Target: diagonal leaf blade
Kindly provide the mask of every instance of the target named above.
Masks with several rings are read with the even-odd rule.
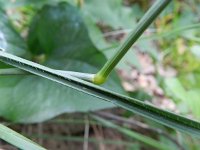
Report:
[[[0,125],[0,139],[2,139],[15,146],[21,149],[37,150],[44,150],[46,149],[38,145],[32,141],[23,136],[7,127],[1,124]]]
[[[146,136],[140,133],[135,132],[127,128],[123,127],[120,126],[115,124],[112,122],[95,115],[92,115],[91,117],[96,120],[103,124],[104,125],[111,128],[115,129],[120,132],[124,134],[125,135],[129,136],[129,137],[137,140],[143,142],[143,143],[155,148],[162,150],[167,150],[171,148],[166,144],[160,142],[152,138]]]
[[[45,78],[56,82],[74,89],[90,95],[106,101],[108,101],[120,107],[138,114],[167,126],[180,131],[195,135],[196,136],[200,137],[200,123],[196,121],[187,118],[164,110],[162,110],[154,106],[129,97],[118,94],[93,84],[68,75],[63,76],[63,75],[56,72],[52,69],[38,64],[24,59],[4,52],[0,51],[0,61],[4,62],[5,63],[16,67],[34,74]]]

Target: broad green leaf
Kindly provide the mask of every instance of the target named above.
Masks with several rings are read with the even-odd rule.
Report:
[[[104,0],[87,0],[83,6],[82,10],[86,18],[88,17],[92,19],[94,23],[101,22],[114,28],[114,29],[123,28],[133,28],[133,27],[135,24],[138,16],[142,15],[141,11],[137,5],[136,5],[132,8],[123,6],[123,4],[122,0],[108,0],[110,1]],[[136,14],[134,10],[138,10]]]
[[[106,60],[105,56],[100,52],[97,49],[92,43],[89,38],[87,30],[76,8],[66,3],[59,3],[61,4],[50,6],[46,6],[37,13],[30,28],[28,41],[29,49],[32,55],[33,59],[39,59],[41,54],[46,57],[44,64],[52,68],[66,70],[83,72],[96,73]],[[114,107],[111,103],[101,101],[60,85],[38,77],[26,75],[24,76],[14,76],[10,77],[8,76],[0,77],[0,92],[2,100],[0,102],[0,115],[10,120],[18,122],[37,122],[45,120],[66,112],[83,112],[100,109]],[[117,92],[125,93],[120,85],[120,82],[115,72],[113,72],[108,82],[103,86]]]
[[[106,51],[103,49],[110,47],[111,45],[112,44],[108,43],[104,37],[102,32],[96,24],[97,23],[93,22],[91,18],[87,17],[84,18],[84,19],[89,31],[89,35],[91,38],[91,39],[97,48],[99,49],[106,55],[106,53],[104,53]]]
[[[0,48],[6,50],[8,52],[19,56],[23,56],[25,53],[26,45],[24,41],[16,31],[12,25],[4,11],[0,8]],[[3,64],[0,64],[0,68],[5,67]]]
[[[184,117],[171,112],[160,109],[154,106],[138,100],[125,96],[116,93],[112,91],[107,90],[101,87],[97,86],[93,84],[76,78],[66,74],[65,76],[64,76],[56,71],[44,66],[35,63],[7,53],[3,52],[0,51],[0,61],[6,63],[34,74],[45,78],[56,82],[74,89],[81,92],[92,96],[100,99],[106,101],[110,102],[120,107],[133,112],[162,124],[177,130],[191,134],[200,137],[200,123],[198,122]]]
[[[36,150],[45,150],[45,148],[41,147],[32,141],[28,139],[20,134],[1,124],[0,125],[0,139],[4,140],[11,144],[12,144],[17,147],[21,149]]]

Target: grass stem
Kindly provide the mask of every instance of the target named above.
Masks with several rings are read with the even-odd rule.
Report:
[[[101,84],[105,82],[110,73],[119,62],[122,58],[127,52],[130,48],[139,38],[143,33],[151,24],[156,18],[172,0],[157,0],[154,5],[150,8],[139,22],[135,30],[134,30],[130,33],[128,37],[117,50],[113,57],[107,61],[107,62],[102,68],[94,77],[94,83],[97,84]]]

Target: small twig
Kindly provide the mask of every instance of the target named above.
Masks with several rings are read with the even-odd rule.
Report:
[[[132,30],[133,29],[122,29],[114,31],[104,33],[103,36],[103,37],[116,36],[117,35],[130,33]]]
[[[115,115],[110,113],[104,112],[94,112],[94,114],[105,118],[112,119],[118,122],[121,122],[126,123],[130,125],[136,130],[137,129],[145,130],[148,131],[153,132],[157,134],[159,134],[166,137],[167,138],[179,147],[180,150],[185,150],[184,146],[183,148],[182,146],[177,140],[173,138],[165,132],[159,129],[152,128],[147,125],[136,120],[128,120],[125,118],[118,116]]]
[[[43,133],[43,125],[44,124],[40,123],[38,125],[38,135],[42,135]],[[43,145],[43,139],[39,138],[38,141],[39,144],[42,145]]]
[[[84,135],[84,139],[83,150],[88,150],[88,145],[89,133],[89,129],[90,127],[89,122],[87,114],[85,117],[85,126]]]
[[[27,128],[27,132],[23,133],[26,134],[29,136],[31,136],[33,133],[33,128],[30,124]]]
[[[100,132],[97,127],[99,127],[95,125],[91,126],[93,127],[93,130],[95,134],[97,139],[98,139],[99,143],[98,141],[99,146],[99,150],[105,150],[105,146],[103,142],[102,143],[103,139],[102,130]]]
[[[104,37],[114,36],[122,34],[127,34],[131,32],[133,30],[131,29],[119,29],[121,30],[117,30],[109,32],[104,33],[103,36]],[[153,29],[148,29],[144,32],[147,33],[156,33],[156,29],[151,28]]]

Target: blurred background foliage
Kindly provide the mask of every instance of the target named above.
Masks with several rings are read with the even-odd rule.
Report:
[[[131,49],[117,66],[117,70],[122,82],[123,87],[131,96],[155,105],[158,107],[198,120],[200,119],[200,33],[200,0],[175,0],[167,8],[143,35]],[[84,113],[79,115],[79,113],[63,115],[47,122],[30,125],[20,125],[8,122],[11,127],[24,134],[50,149],[85,149],[141,149],[165,149],[198,150],[200,146],[199,139],[174,131],[126,111],[114,108],[115,109],[108,109],[104,112]],[[109,59],[126,36],[135,26],[140,18],[144,15],[145,11],[156,1],[140,0],[65,0],[79,9],[81,15],[88,29],[90,38],[95,46]],[[0,0],[1,8],[5,10],[16,30],[26,39],[31,21],[36,12],[41,9],[44,5],[49,4],[54,5],[62,0],[12,0],[8,1]],[[1,142],[2,147],[6,149],[11,148],[5,142]]]

